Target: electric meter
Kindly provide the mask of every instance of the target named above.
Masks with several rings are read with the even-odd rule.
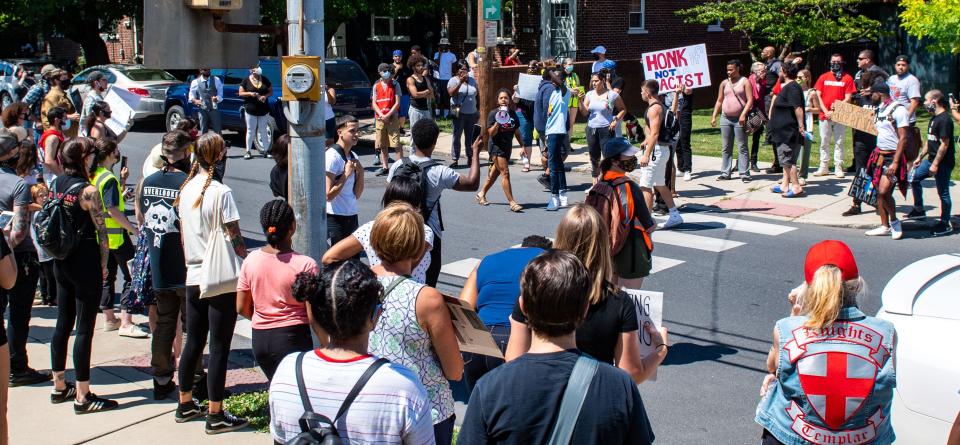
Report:
[[[243,4],[243,0],[184,0],[184,2],[188,7],[196,9],[213,10],[233,10],[242,9]]]
[[[303,94],[310,90],[316,81],[313,71],[308,66],[300,64],[291,66],[287,69],[284,78],[287,87],[293,94]]]
[[[320,97],[319,78],[319,57],[311,56],[284,56],[281,60],[283,79],[282,88],[283,94],[282,99],[286,101],[304,100],[313,101],[319,101]]]

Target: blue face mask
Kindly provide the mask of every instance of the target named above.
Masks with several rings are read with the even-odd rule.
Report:
[[[66,131],[70,129],[72,125],[72,121],[68,119],[67,119],[63,125],[62,131]]]
[[[568,74],[573,72],[574,70],[574,66],[570,65],[564,67],[565,70]]]
[[[381,77],[385,80],[389,80],[391,78],[392,74],[392,73],[388,71],[385,71],[381,73]]]

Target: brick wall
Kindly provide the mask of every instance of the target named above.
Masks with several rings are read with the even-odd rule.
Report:
[[[136,46],[134,40],[136,37],[134,33],[133,18],[129,17],[125,17],[118,21],[116,25],[115,38],[112,38],[106,42],[107,51],[112,63],[135,63],[136,56],[135,51]],[[128,20],[131,25],[129,29],[124,25]]]

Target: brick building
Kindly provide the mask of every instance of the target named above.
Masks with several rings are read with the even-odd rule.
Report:
[[[117,22],[112,32],[101,34],[106,44],[108,54],[112,63],[126,64],[137,63],[142,59],[142,45],[140,39],[143,36],[138,33],[138,26],[136,20],[131,17],[125,17]]]

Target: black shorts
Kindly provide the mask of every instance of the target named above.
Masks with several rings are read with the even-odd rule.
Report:
[[[779,162],[781,165],[792,166],[796,165],[799,153],[799,146],[793,144],[781,143],[776,145],[776,151]]]
[[[490,144],[488,152],[491,159],[494,157],[503,157],[509,160],[512,154],[512,147],[505,149],[498,146],[494,144]]]

